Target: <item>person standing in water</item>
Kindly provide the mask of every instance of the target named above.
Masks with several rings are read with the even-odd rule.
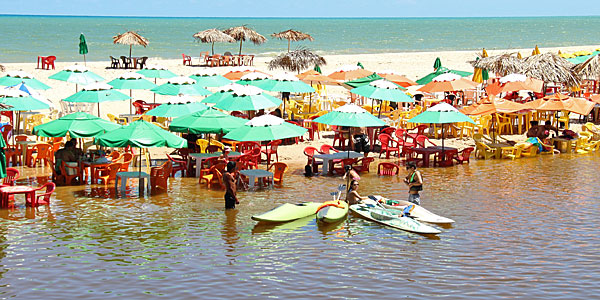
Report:
[[[421,173],[416,169],[416,163],[413,161],[411,161],[406,164],[406,169],[408,172],[408,174],[404,180],[404,183],[408,185],[409,189],[409,194],[408,201],[415,204],[420,205],[420,197],[419,193],[422,189],[423,182]]]
[[[223,181],[225,186],[226,192],[224,196],[225,202],[225,209],[234,209],[236,204],[239,204],[239,200],[237,198],[237,190],[235,174],[236,168],[236,163],[233,161],[229,161],[226,166],[226,170],[223,175]]]

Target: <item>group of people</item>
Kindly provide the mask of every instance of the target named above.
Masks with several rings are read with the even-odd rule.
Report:
[[[56,151],[54,155],[55,167],[55,172],[60,175],[61,173],[60,167],[64,161],[68,165],[76,166],[79,161],[83,155],[83,151],[77,147],[77,143],[76,139],[71,139],[64,144],[64,147]],[[71,171],[67,168],[67,172]],[[69,175],[74,175],[72,174],[66,174]]]
[[[408,187],[409,191],[408,201],[415,204],[420,205],[420,196],[419,192],[423,190],[423,179],[420,171],[418,171],[415,162],[411,161],[406,164],[407,175],[403,181]],[[369,197],[363,197],[358,194],[359,178],[357,173],[351,169],[347,171],[347,176],[350,176],[352,179],[346,198],[346,200],[350,205],[355,204],[367,199]]]

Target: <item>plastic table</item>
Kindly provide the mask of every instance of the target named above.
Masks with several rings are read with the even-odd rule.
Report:
[[[245,170],[241,170],[240,173],[248,177],[249,179],[249,189],[254,189],[255,187],[255,180],[257,179],[261,180],[261,178],[270,178],[271,180],[269,184],[271,188],[272,187],[273,177],[273,173],[265,170],[257,169],[249,169]]]
[[[132,172],[117,172],[115,180],[115,192],[117,189],[119,178],[121,181],[120,190],[122,194],[125,193],[127,182],[128,179],[133,178],[139,178],[139,185],[140,189],[144,184],[144,182],[147,178],[145,193],[149,193],[151,190],[150,174],[143,172],[130,171]]]
[[[322,175],[327,175],[329,171],[329,166],[335,159],[358,158],[364,157],[364,155],[360,153],[353,151],[342,151],[344,152],[340,152],[329,154],[321,154],[315,155],[312,157],[320,159],[323,161]]]
[[[190,152],[189,157],[196,160],[196,177],[200,177],[200,173],[201,169],[202,161],[209,158],[218,157],[222,155],[222,152],[215,152],[213,153],[191,153]],[[242,153],[233,151],[234,152],[229,152],[228,157],[235,158],[235,157],[239,157]]]
[[[25,194],[27,199],[29,199],[29,203],[34,205],[35,197],[35,193],[36,189],[32,187],[28,186],[8,186],[0,188],[1,207],[5,208],[8,207],[8,202],[10,195]]]

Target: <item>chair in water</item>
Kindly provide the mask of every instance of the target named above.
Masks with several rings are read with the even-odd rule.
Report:
[[[380,176],[389,176],[398,175],[399,171],[399,166],[393,163],[383,162],[378,164],[378,169],[377,174]]]
[[[273,168],[273,174],[274,172],[273,179],[274,183],[281,185],[283,182],[283,177],[284,173],[288,170],[288,168],[287,164],[279,162],[275,162],[269,167],[268,171],[271,171]]]

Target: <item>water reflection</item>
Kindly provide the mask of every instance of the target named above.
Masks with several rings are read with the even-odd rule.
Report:
[[[598,155],[580,156],[559,155],[509,161],[472,161],[470,165],[438,169],[422,169],[426,187],[422,196],[423,205],[433,212],[454,219],[455,224],[441,228],[443,232],[434,238],[393,229],[361,219],[354,215],[336,224],[317,224],[314,216],[282,224],[258,224],[249,218],[285,202],[321,201],[330,199],[342,179],[326,177],[307,178],[296,174],[286,177],[285,188],[239,193],[241,203],[235,210],[224,210],[223,191],[208,191],[193,178],[172,178],[168,193],[138,198],[135,189],[127,191],[127,197],[115,197],[114,187],[101,185],[58,187],[51,206],[34,209],[19,205],[13,210],[0,210],[0,291],[3,298],[35,298],[43,289],[45,295],[84,294],[89,298],[139,298],[149,294],[185,298],[191,293],[219,298],[250,299],[276,298],[305,299],[311,295],[329,298],[397,298],[399,293],[408,298],[450,297],[455,299],[502,298],[537,298],[558,299],[595,297],[600,243],[598,187],[596,170],[600,159]],[[377,194],[404,200],[408,192],[399,178],[366,174],[361,181],[361,195]],[[39,185],[48,178],[31,173],[27,167],[19,184]],[[292,170],[301,170],[302,166],[292,166]]]

